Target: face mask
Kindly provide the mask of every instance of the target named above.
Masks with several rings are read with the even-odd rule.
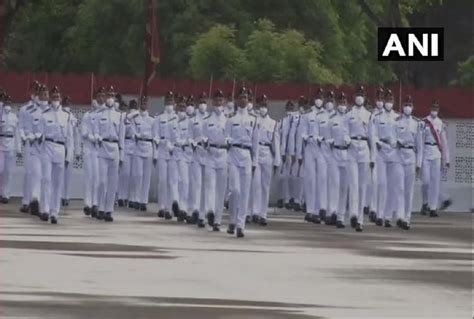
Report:
[[[304,113],[305,111],[304,107],[299,107],[299,111],[300,113]]]
[[[253,108],[253,103],[249,102],[247,105],[248,112],[249,110],[250,112]]]
[[[224,109],[224,107],[222,106],[218,106],[216,107],[215,107],[217,115],[218,114],[219,114],[223,113]]]
[[[114,109],[117,110],[119,109],[119,104],[118,103],[114,103]]]
[[[384,105],[383,102],[384,101],[376,101],[376,106],[378,109],[382,109],[383,105]]]
[[[341,113],[345,113],[347,109],[347,106],[345,105],[338,105],[338,111]]]
[[[333,102],[330,102],[326,103],[326,110],[328,111],[332,111],[334,109],[334,105]]]
[[[436,118],[438,115],[438,111],[436,111],[432,110],[430,113],[433,118]]]
[[[356,105],[361,106],[364,102],[364,97],[360,96],[356,96],[355,101]]]
[[[107,98],[106,102],[107,106],[111,107],[113,106],[115,102],[114,98],[110,97],[111,98]]]
[[[261,116],[266,116],[268,113],[268,108],[264,106],[260,107],[259,111]]]
[[[318,99],[320,98],[316,99],[315,100],[315,105],[317,108],[321,108],[323,104],[323,103],[322,99]]]
[[[35,96],[33,101],[37,104],[39,104],[40,101],[38,96]]]
[[[200,112],[202,113],[206,112],[207,108],[207,104],[203,103],[200,103],[198,107]]]
[[[227,105],[227,109],[232,110],[234,109],[234,103],[232,102],[228,102]]]
[[[70,107],[63,107],[63,111],[64,110],[68,112],[70,112]]]
[[[384,105],[386,110],[389,111],[393,108],[393,103],[391,102],[386,102]]]
[[[165,107],[166,112],[170,113],[173,112],[174,106],[171,104],[167,105]]]
[[[98,106],[98,104],[96,100],[93,100],[92,102],[92,106],[93,108],[97,108]]]
[[[5,112],[7,112],[7,113],[11,111],[11,106],[7,105],[5,105],[4,108]]]
[[[43,107],[47,106],[48,105],[48,101],[39,101],[38,104]]]
[[[177,113],[179,114],[178,115],[179,119],[184,119],[186,116],[186,112],[181,111]]]
[[[51,103],[54,108],[58,108],[60,104],[60,102],[58,101],[52,101]]]
[[[404,114],[407,115],[411,115],[412,111],[412,107],[410,106],[404,106],[403,109]]]
[[[186,107],[186,113],[190,116],[194,114],[195,110],[194,106],[190,105]]]

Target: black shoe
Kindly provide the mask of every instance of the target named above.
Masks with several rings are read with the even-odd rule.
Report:
[[[331,216],[327,216],[324,221],[325,225],[330,226],[335,224],[332,223],[332,219]]]
[[[87,216],[89,216],[91,213],[91,208],[87,206],[86,205],[83,209],[84,214]]]
[[[103,211],[99,211],[96,218],[99,220],[104,220],[105,216],[105,212]]]
[[[290,205],[294,205],[295,201],[294,202],[294,198],[290,198],[289,203]]]
[[[55,216],[51,216],[50,220],[51,224],[57,224],[58,222],[57,218]]]
[[[192,216],[188,215],[186,215],[185,218],[186,223],[189,224],[193,224],[193,221]]]
[[[291,210],[293,206],[291,203],[285,203],[284,207],[289,210]]]
[[[258,224],[259,220],[259,216],[257,215],[251,215],[251,222],[257,224]]]
[[[185,211],[181,210],[179,213],[178,218],[177,216],[177,221],[180,222],[186,221],[185,220],[187,216],[187,213]]]
[[[210,226],[212,227],[214,225],[215,217],[214,212],[210,211],[209,211],[206,217],[207,217],[207,221]]]
[[[140,210],[140,207],[141,209],[140,203],[136,202],[134,202],[134,209],[136,210]]]
[[[113,222],[114,218],[113,220],[112,214],[111,212],[107,212],[106,214],[105,212],[104,221],[109,222]]]
[[[159,210],[157,216],[160,218],[164,218],[165,214],[165,211],[163,210]]]
[[[368,215],[369,213],[369,207],[367,206],[363,208],[363,211],[364,215]]]
[[[1,199],[1,203],[4,204],[8,204],[9,200],[8,198],[2,197]]]
[[[429,211],[428,204],[426,203],[424,204],[423,204],[421,209],[420,212],[421,215],[427,215]]]
[[[237,228],[237,232],[236,234],[237,238],[242,238],[244,237],[244,233],[242,229],[241,228]]]
[[[337,214],[333,213],[331,216],[331,223],[332,225],[336,225],[337,221]]]
[[[443,211],[450,207],[452,204],[452,200],[450,199],[446,199],[448,200],[443,201],[440,208],[438,209],[441,211]]]
[[[120,199],[119,198],[117,202],[119,207],[124,207],[124,200]]]
[[[358,222],[357,218],[356,216],[352,216],[350,220],[351,227],[354,228],[357,226]]]
[[[61,206],[64,206],[62,207],[66,206],[66,200],[65,199],[61,199]]]
[[[369,214],[369,221],[373,223],[375,223],[377,219],[376,214],[374,211],[370,211]]]
[[[401,228],[405,230],[409,230],[410,229],[410,225],[405,221],[404,220],[402,225]]]
[[[224,202],[224,208],[228,210],[229,208],[229,202],[230,201],[226,200]]]
[[[277,208],[282,208],[284,207],[284,203],[283,199],[278,199],[277,202]]]
[[[258,222],[260,226],[264,227],[268,225],[266,224],[268,224],[266,219],[264,218],[259,218],[259,222]]]
[[[345,226],[343,222],[339,220],[336,222],[336,227],[340,229],[343,228],[345,228]]]
[[[171,220],[173,217],[169,211],[165,211],[164,218],[167,220]]]
[[[90,216],[93,218],[97,218],[98,214],[98,210],[94,208],[96,206],[93,206],[93,208],[91,210]]]
[[[212,226],[212,230],[215,232],[219,232],[220,230],[220,226],[219,224],[215,224]]]
[[[147,211],[147,205],[143,203],[141,203],[140,206],[140,211]]]
[[[432,217],[439,217],[439,215],[436,210],[430,210],[430,212],[429,216]]]
[[[306,212],[304,219],[304,220],[308,222],[312,222],[312,218],[313,219],[311,214],[307,213]]]
[[[133,201],[129,201],[128,203],[128,207],[130,208],[134,208],[135,206]]]
[[[320,224],[321,222],[319,215],[313,215],[312,218],[312,222],[315,224]]]
[[[179,212],[180,212],[179,206],[177,201],[173,201],[172,205],[172,209],[173,215],[174,217],[178,217],[179,216]]]
[[[301,205],[299,203],[295,203],[293,206],[293,209],[298,212],[302,210]]]
[[[49,214],[45,213],[43,213],[40,215],[40,219],[43,221],[47,222],[49,219]]]
[[[20,207],[20,212],[24,213],[28,213],[29,211],[29,206],[27,205],[22,205],[21,209]]]
[[[397,227],[402,228],[402,226],[404,222],[403,220],[399,218],[400,219],[397,219],[396,223]]]
[[[355,228],[356,231],[358,232],[362,232],[363,230],[363,228],[361,224],[359,223],[358,222]]]
[[[227,231],[227,233],[233,235],[235,232],[235,225],[233,224],[229,224]]]
[[[66,199],[65,202],[65,206],[68,207],[69,205],[69,199]]]
[[[307,208],[306,203],[304,203],[301,208],[302,208],[302,212],[305,213],[307,212]]]
[[[391,228],[392,227],[391,222],[390,220],[385,220],[384,225],[386,228]]]
[[[378,226],[383,226],[383,219],[379,218],[375,220],[377,221],[374,223]]]
[[[319,216],[321,220],[326,220],[326,214],[327,214],[326,210],[322,209],[319,211]]]
[[[251,222],[251,217],[248,215],[247,215],[245,220],[245,224],[247,224]]]
[[[206,225],[203,219],[199,219],[197,224],[198,228],[204,228]]]
[[[197,223],[199,219],[199,213],[196,209],[195,211],[193,211],[191,218],[192,224],[197,224]]]
[[[34,199],[30,204],[30,211],[31,215],[40,216],[39,208],[39,204],[38,200]]]

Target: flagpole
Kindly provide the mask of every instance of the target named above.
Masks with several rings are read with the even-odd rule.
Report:
[[[209,92],[208,97],[210,98],[212,93],[213,79],[213,74],[211,74],[209,88]]]

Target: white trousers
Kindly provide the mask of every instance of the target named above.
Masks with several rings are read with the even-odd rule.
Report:
[[[15,165],[15,155],[13,151],[0,151],[0,196],[8,199],[10,198],[11,182],[11,177],[14,165]]]
[[[138,201],[138,199],[134,198],[136,193],[134,185],[137,180],[132,178],[132,167],[134,167],[133,160],[139,158],[130,154],[125,154],[123,160],[122,164],[119,170],[119,178],[120,182],[118,186],[118,199],[134,201]]]
[[[41,190],[42,176],[42,158],[38,155],[30,154],[29,161],[30,161],[29,165],[30,173],[29,172],[30,178],[30,184],[31,200],[38,200],[41,202],[43,199]]]
[[[87,207],[98,206],[99,200],[99,160],[97,154],[89,152],[84,154],[84,172],[85,176],[84,185],[84,205]]]
[[[131,182],[133,185],[130,190],[129,200],[143,204],[148,204],[149,198],[149,194],[151,178],[153,159],[149,157],[134,156],[132,160],[132,170],[131,168],[132,175]],[[127,199],[120,197],[118,198]]]
[[[290,179],[291,161],[288,157],[285,162],[282,163],[282,167],[279,171],[279,188],[280,194],[279,199],[283,199],[284,203],[288,203],[291,197],[290,192]]]
[[[300,166],[298,162],[297,161],[291,165],[291,171],[289,183],[290,189],[290,194],[291,198],[293,198],[295,203],[302,204],[304,200],[303,189],[303,178],[301,175],[304,168]]]
[[[230,214],[230,223],[235,225],[239,228],[245,229],[245,221],[247,213],[251,181],[251,164],[249,161],[245,166],[241,167],[229,162],[229,185],[231,194],[229,206]]]
[[[252,182],[253,186],[252,198],[251,199],[252,207],[251,211],[253,215],[256,215],[266,219],[267,215],[269,201],[270,191],[272,176],[273,165],[263,164],[259,163],[256,167]]]
[[[23,145],[23,156],[24,174],[23,178],[22,195],[22,204],[24,205],[28,205],[31,201],[31,170],[30,163],[31,161],[29,160],[30,156],[30,146],[28,142]]]
[[[369,178],[367,186],[366,195],[364,203],[364,207],[369,207],[370,211],[376,211],[377,207],[377,163],[375,163],[375,165]]]
[[[349,212],[351,217],[355,216],[360,224],[363,224],[363,200],[365,197],[366,187],[370,172],[369,169],[369,163],[359,163],[353,160],[350,160],[347,165],[349,185]]]
[[[328,187],[329,166],[327,161],[325,157],[321,155],[316,161],[317,167],[317,176],[316,174],[317,182],[317,186],[319,210],[323,210],[327,211],[329,210],[328,201]]]
[[[72,180],[73,165],[72,161],[71,163],[69,163],[67,167],[65,165],[64,178],[64,189],[63,196],[62,196],[64,199],[69,200],[70,198],[70,184]]]
[[[203,212],[204,212],[204,193],[205,191],[202,186],[203,182],[203,176],[204,166],[200,164],[197,160],[196,160],[191,163],[190,170],[190,189],[191,187],[190,196],[190,209],[193,211]]]
[[[160,210],[170,211],[173,201],[179,201],[178,181],[178,177],[177,166],[175,159],[158,159],[157,167],[158,173],[158,205]]]
[[[117,191],[118,183],[118,178],[119,162],[118,158],[114,159],[100,157],[98,158],[99,164],[99,184],[98,188],[99,192],[99,211],[110,212],[111,214],[114,210],[115,196]]]
[[[317,183],[316,175],[317,167],[317,160],[312,156],[306,157],[303,163],[304,177],[303,179],[305,196],[306,208],[307,213],[313,215],[319,212],[318,196],[316,183]]]
[[[179,203],[180,209],[184,211],[188,214],[190,213],[190,191],[191,193],[190,184],[190,163],[180,159],[177,163],[178,169],[178,181]]]
[[[339,171],[338,164],[334,158],[330,161],[326,158],[327,164],[327,169],[328,173],[327,176],[327,185],[328,207],[328,214],[337,214],[339,206],[339,197],[335,189],[339,188],[339,184],[335,181],[339,178]],[[347,191],[345,196],[347,199]],[[345,166],[345,162],[343,165]]]
[[[200,219],[204,219],[204,212],[208,212],[212,211],[215,215],[215,223],[220,225],[222,221],[222,215],[223,213],[225,196],[227,180],[227,165],[217,169],[210,166],[204,166],[204,187],[206,190],[204,194],[204,210],[200,212]]]
[[[348,181],[347,162],[341,162],[333,164],[334,170],[334,184],[332,190],[333,198],[337,198],[337,219],[344,223],[345,218],[347,210],[348,193],[348,189],[349,185]]]
[[[415,163],[411,164],[399,164],[397,170],[396,175],[400,175],[403,176],[403,213],[401,217],[403,219],[410,224],[411,219],[413,199],[414,193],[414,188],[416,177],[416,167]]]
[[[403,170],[401,164],[394,162],[386,162],[382,159],[377,159],[377,193],[378,191],[377,200],[377,217],[391,221],[395,212],[398,219],[401,217],[403,209]]]
[[[426,160],[425,158],[422,165],[422,184],[427,185],[426,189],[428,201],[428,206],[430,210],[434,210],[438,209],[440,188],[441,168],[441,159]]]
[[[42,199],[40,203],[41,211],[42,213],[46,213],[51,215],[57,217],[59,213],[64,182],[64,173],[65,165],[64,161],[56,162],[52,162],[48,156],[44,156],[42,160],[42,170],[41,187]]]

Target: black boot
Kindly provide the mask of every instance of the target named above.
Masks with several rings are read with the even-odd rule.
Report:
[[[233,235],[235,232],[235,225],[233,224],[229,224],[227,231],[227,233]]]
[[[410,229],[410,225],[405,221],[404,220],[402,225],[401,228],[405,230],[409,230]]]
[[[297,212],[301,211],[302,210],[301,207],[300,203],[296,203],[293,205],[293,209]]]
[[[57,218],[55,216],[51,216],[50,220],[51,224],[57,224],[58,222]]]
[[[359,223],[358,222],[355,228],[356,231],[358,232],[362,232],[363,230],[363,228],[361,224]]]
[[[22,205],[21,209],[20,207],[20,212],[24,213],[28,213],[29,209],[29,206],[27,205]]]
[[[99,211],[97,217],[95,217],[99,220],[104,220],[105,216],[105,212],[103,211]]]
[[[164,218],[165,214],[165,211],[161,209],[160,211],[159,209],[157,216],[160,218]]]
[[[212,226],[212,230],[215,232],[219,232],[220,230],[220,226],[219,224],[215,224]]]
[[[43,213],[40,215],[40,219],[43,221],[47,222],[49,219],[49,214],[45,213]]]
[[[282,208],[284,207],[284,203],[283,199],[278,199],[277,202],[277,208]]]
[[[446,199],[448,200],[443,201],[439,209],[441,211],[443,211],[450,207],[452,204],[452,200],[450,199]]]
[[[321,223],[321,219],[320,219],[319,215],[312,215],[312,222],[315,224],[319,224]]]
[[[377,218],[375,224],[378,226],[383,226],[383,219],[379,218]]]
[[[367,206],[363,208],[363,211],[364,215],[368,215],[369,213],[369,207]]]
[[[118,199],[118,206],[120,207],[124,207],[124,200],[122,199]]]
[[[259,216],[257,215],[252,215],[251,220],[252,218],[252,223],[258,224],[259,222]]]
[[[97,206],[93,206],[91,210],[91,214],[90,214],[92,218],[96,218],[98,215],[98,208]]]
[[[390,220],[385,220],[384,225],[386,228],[391,228],[392,227],[391,222]]]
[[[83,209],[84,214],[87,216],[89,216],[91,213],[91,208],[87,206],[86,205]]]
[[[171,220],[173,217],[169,211],[165,211],[164,216],[166,220]]]
[[[426,203],[425,202],[422,206],[421,211],[420,209],[420,214],[423,215],[427,215],[429,211],[428,204]]]
[[[203,219],[199,219],[198,221],[198,225],[197,223],[198,228],[203,228],[205,227],[205,223]]]
[[[214,213],[213,211],[209,211],[207,215],[207,220],[208,224],[212,227],[214,225],[215,217]]]
[[[308,222],[312,222],[312,215],[308,213],[306,213],[304,219],[304,220]]]
[[[172,209],[173,215],[174,217],[178,217],[179,215],[180,209],[177,201],[173,201],[172,205]]]
[[[439,215],[436,210],[430,210],[430,212],[429,216],[432,217],[439,217]]]
[[[356,228],[356,227],[358,223],[357,217],[356,216],[352,216],[350,220],[350,223],[352,228]]]
[[[337,221],[337,214],[333,213],[331,216],[331,223],[332,225],[336,225]]]
[[[259,218],[259,225],[263,227],[267,226],[267,224],[268,224],[266,219],[264,218]]]
[[[69,205],[69,199],[65,199],[65,206],[68,207]]]
[[[319,211],[319,216],[321,220],[325,220],[326,218],[326,210],[322,209]]]
[[[113,222],[114,218],[113,220],[112,214],[111,212],[107,212],[106,214],[105,212],[104,220],[107,222]]]
[[[236,234],[237,238],[242,238],[244,237],[244,233],[242,229],[243,228],[237,228],[237,232]]]
[[[302,208],[302,212],[305,213],[307,212],[307,208],[306,203],[303,203]]]
[[[375,223],[377,218],[376,215],[377,214],[373,211],[372,211],[370,212],[369,213],[369,221],[373,223]]]
[[[402,228],[402,226],[404,222],[403,220],[399,218],[400,219],[397,219],[396,223],[397,227]]]
[[[197,224],[197,223],[199,219],[199,213],[196,209],[195,211],[193,211],[191,218],[192,224]]]
[[[38,200],[34,199],[30,204],[30,211],[31,215],[40,216],[39,208],[39,204]]]
[[[128,203],[128,207],[130,208],[134,208],[134,202],[133,201],[129,201]]]
[[[62,207],[66,206],[66,200],[65,199],[61,199],[61,206],[64,206]]]
[[[339,220],[336,222],[336,227],[340,229],[343,228],[345,228],[345,226],[343,222]]]
[[[140,211],[147,211],[147,205],[143,203],[140,203]]]
[[[182,222],[186,219],[187,215],[187,213],[185,211],[181,210],[178,216],[177,220],[178,222]]]
[[[251,218],[247,213],[245,220],[245,224],[247,224],[251,222]]]

